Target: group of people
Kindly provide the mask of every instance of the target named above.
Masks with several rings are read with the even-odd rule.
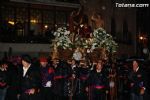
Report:
[[[29,55],[23,55],[20,60],[22,61],[17,65],[17,66],[8,62],[9,61],[1,61],[0,66],[0,100],[116,100],[120,97],[118,96],[120,95],[118,91],[120,84],[117,78],[115,77],[118,77],[120,71],[116,70],[115,64],[109,64],[109,63],[102,60],[95,61],[92,63],[88,63],[84,61],[77,61],[73,59],[71,60],[66,61],[57,59],[50,60],[45,57],[40,57],[37,62],[33,61]],[[144,99],[143,99],[145,92],[147,88],[147,84],[145,76],[146,76],[144,71],[143,71],[141,65],[140,67],[138,63],[135,59],[132,63],[132,67],[129,71],[128,69],[127,80],[128,85],[127,86],[130,91],[130,96],[131,100],[146,100]]]

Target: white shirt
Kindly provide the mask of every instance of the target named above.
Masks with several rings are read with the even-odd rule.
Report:
[[[25,76],[28,70],[31,65],[31,63],[28,67],[24,67],[23,65],[23,78]]]
[[[72,65],[72,69],[74,69],[76,66],[77,65]]]
[[[139,66],[136,70],[136,73],[139,69]]]

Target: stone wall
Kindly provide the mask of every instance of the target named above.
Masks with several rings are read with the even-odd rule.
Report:
[[[12,55],[21,55],[26,53],[31,55],[32,56],[36,57],[42,55],[44,55],[49,56],[50,54],[50,50],[51,52],[50,48],[50,44],[32,44],[18,43],[0,43],[0,48],[1,46],[0,53],[0,58],[2,58],[5,52],[9,53],[10,51],[10,47],[11,49]]]

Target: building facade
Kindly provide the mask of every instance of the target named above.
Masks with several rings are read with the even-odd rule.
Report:
[[[72,11],[80,8],[80,5],[78,0],[11,0],[9,1],[1,1],[0,8],[0,14],[1,26],[0,30],[1,46],[3,46],[3,50],[0,51],[2,53],[8,49],[9,47],[4,46],[5,43],[30,43],[35,45],[35,43],[37,44],[41,44],[42,45],[43,43],[49,45],[52,37],[51,36],[51,32],[56,30],[56,28],[62,26],[66,26],[68,23],[68,18],[70,14]],[[126,2],[122,0],[116,1],[118,0],[83,0],[86,2],[82,2],[84,6],[84,13],[88,15],[89,19],[89,23],[90,21],[90,17],[92,13],[90,13],[94,10],[97,10],[102,13],[104,20],[105,24],[104,25],[107,32],[107,33],[112,34],[114,38],[118,43],[118,48],[117,55],[134,56],[137,52],[137,17],[136,19],[137,10],[134,8],[130,8],[128,7],[124,8],[116,7],[116,3],[119,2]],[[19,52],[23,49],[21,49],[16,51],[15,48],[17,47],[11,47],[14,51]],[[44,52],[48,52],[48,51],[47,47],[44,51],[44,49],[40,50]],[[26,53],[27,52],[31,50],[26,49]],[[6,46],[12,46],[10,45],[6,44],[8,45]],[[18,47],[18,49],[20,48],[22,47]],[[34,52],[34,48],[32,48],[33,50]],[[81,3],[82,0],[79,2]]]

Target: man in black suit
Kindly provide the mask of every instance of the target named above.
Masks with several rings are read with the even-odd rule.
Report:
[[[145,91],[145,82],[146,84],[145,80],[145,76],[143,71],[136,60],[135,59],[132,63],[132,70],[129,75],[130,84],[131,90],[131,100],[143,100],[143,96]]]
[[[41,80],[40,70],[39,70],[38,66],[34,66],[31,62],[31,59],[29,55],[26,55],[22,56],[22,63],[23,67],[21,67],[20,74],[20,95],[19,99],[22,100],[40,100],[41,98],[40,99],[41,95],[40,97]]]

